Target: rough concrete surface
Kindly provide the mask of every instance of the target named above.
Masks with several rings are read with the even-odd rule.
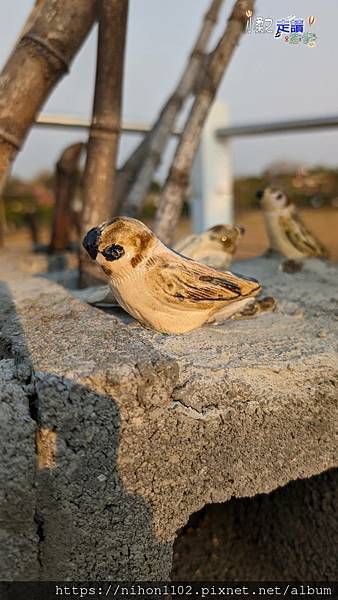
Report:
[[[17,271],[4,252],[1,263],[2,282],[0,302],[1,335],[5,376],[3,441],[9,458],[4,477],[5,501],[1,525],[9,546],[10,564],[3,565],[2,579],[140,579],[168,579],[172,564],[172,545],[178,530],[186,525],[191,514],[212,503],[267,493],[291,481],[311,477],[335,466],[337,453],[334,439],[337,393],[337,267],[311,260],[302,271],[293,275],[280,272],[277,259],[260,258],[236,265],[232,270],[254,276],[264,283],[264,293],[277,297],[277,312],[248,320],[228,322],[222,326],[211,326],[183,335],[170,336],[147,330],[129,319],[125,322],[120,312],[110,315],[72,298],[63,287],[39,277],[30,277]],[[14,534],[10,509],[16,512]],[[34,460],[35,448],[38,454],[38,469]]]
[[[268,494],[261,494],[251,498],[233,498],[225,503],[208,505],[190,517],[189,522],[178,535],[174,545],[172,580],[180,581],[337,581],[337,561],[336,542],[338,534],[337,514],[338,498],[338,470],[331,470],[324,473],[305,480],[294,481]]]

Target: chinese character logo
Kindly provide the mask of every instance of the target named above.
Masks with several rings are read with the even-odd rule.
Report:
[[[287,43],[295,45],[302,42],[311,48],[316,47],[317,34],[311,31],[305,31],[305,20],[298,18],[294,15],[285,19],[281,19],[277,20],[275,34],[275,38],[282,38]],[[316,20],[314,16],[308,16],[307,22],[310,28],[312,27]]]
[[[247,18],[246,33],[273,33],[273,18],[258,16],[254,19],[252,19],[252,10],[248,10],[246,13]]]
[[[284,33],[290,33],[290,20],[286,20],[282,19],[281,20],[277,20],[277,24],[276,28],[275,37],[281,37],[281,34]]]
[[[274,37],[282,39],[285,42],[294,45],[302,43],[311,48],[316,47],[317,34],[310,30],[316,21],[315,15],[310,16],[306,19],[297,18],[295,14],[289,15],[288,17],[281,19],[277,19],[276,24],[274,29],[274,23],[272,18],[260,16],[253,18],[253,14],[252,10],[247,10],[246,13],[247,20],[246,29],[246,33],[257,34],[274,33]],[[304,29],[308,23],[309,30]]]

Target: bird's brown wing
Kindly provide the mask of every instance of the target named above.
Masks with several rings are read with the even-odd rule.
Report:
[[[174,250],[184,255],[187,253],[188,255],[192,248],[193,250],[197,244],[201,241],[201,236],[197,235],[191,235],[179,240],[174,246]]]
[[[230,302],[257,294],[261,288],[260,284],[254,279],[247,279],[239,275],[229,272],[221,272],[201,263],[181,257],[168,254],[168,258],[163,256],[146,275],[148,282],[158,294],[164,294],[164,298],[176,303],[182,303],[186,309],[209,308],[217,302]]]
[[[309,231],[301,220],[297,215],[291,216],[280,216],[280,225],[286,236],[292,245],[303,254],[307,256],[316,256],[325,258],[328,257],[328,252],[324,245]]]

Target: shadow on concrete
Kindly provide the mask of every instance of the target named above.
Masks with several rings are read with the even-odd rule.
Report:
[[[251,498],[232,499],[225,503],[208,505],[191,516],[187,524],[179,533],[174,545],[172,580],[177,581],[191,580],[197,581],[337,581],[336,541],[338,472],[333,469],[322,474],[303,480],[294,481],[268,494],[261,494]]]
[[[2,418],[3,468],[1,488],[4,492],[0,519],[2,564],[0,580],[17,580],[164,580],[169,578],[172,558],[172,544],[159,541],[154,533],[151,508],[141,496],[127,493],[119,476],[117,462],[120,426],[119,409],[111,396],[100,394],[70,379],[59,377],[54,373],[36,372],[21,324],[7,285],[3,282],[0,286],[4,318],[1,324],[0,345],[0,374],[3,380],[0,393]]]

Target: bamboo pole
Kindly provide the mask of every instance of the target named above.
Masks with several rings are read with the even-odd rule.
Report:
[[[180,216],[183,202],[187,193],[194,157],[197,150],[202,129],[222,78],[242,34],[245,29],[247,20],[246,11],[253,11],[254,0],[236,0],[234,7],[230,16],[225,30],[215,49],[210,56],[206,73],[200,85],[176,151],[161,197],[160,205],[157,211],[155,223],[155,231],[164,243],[170,244]]]
[[[19,43],[24,35],[28,32],[35,22],[37,17],[41,10],[44,0],[35,0],[34,4],[27,18],[25,23],[20,32],[17,38],[17,43]],[[7,229],[5,203],[4,198],[2,193],[0,196],[0,248],[4,245],[5,234]],[[38,243],[38,231],[36,219],[36,215],[28,214],[26,220],[31,233],[33,246],[35,248]],[[13,51],[16,47],[15,45]]]
[[[7,226],[6,223],[6,217],[5,204],[4,199],[2,194],[0,197],[0,248],[4,246],[5,235]]]
[[[117,172],[116,186],[117,207],[117,211],[121,213],[125,210],[124,206],[127,196],[132,184],[135,180],[147,153],[150,142],[151,132],[148,132],[134,150]]]
[[[18,41],[20,41],[23,36],[28,32],[35,22],[42,9],[42,6],[45,0],[35,0],[34,4],[29,15],[28,16],[24,25],[18,37]]]
[[[44,0],[35,0],[34,4],[27,18],[25,23],[18,36],[18,43],[23,36],[23,35],[27,33],[34,23],[41,9]],[[4,240],[7,227],[6,220],[5,204],[3,194],[0,197],[0,247],[4,246]],[[31,233],[32,237],[33,247],[35,248],[38,242],[37,235],[38,237],[37,230],[36,217],[32,215],[27,215],[27,223]]]
[[[92,122],[87,149],[87,157],[84,178],[82,225],[82,237],[91,228],[110,217],[115,211],[116,204],[115,187],[115,168],[120,128],[124,55],[128,8],[128,0],[101,0],[99,4],[99,27],[97,61],[95,93],[92,118]],[[97,278],[97,270],[90,260],[86,252],[81,248],[80,255],[80,285],[85,286]]]
[[[25,215],[25,219],[26,223],[31,235],[33,250],[37,250],[39,246],[39,232],[38,221],[36,212],[29,212]]]
[[[71,232],[73,221],[72,208],[71,206],[75,191],[79,173],[78,168],[80,156],[85,144],[80,142],[73,144],[65,149],[62,153],[56,165],[55,190],[55,199],[54,212],[50,250],[52,252],[61,252],[69,248],[71,240]]]
[[[164,106],[147,139],[141,144],[142,152],[136,149],[134,156],[138,151],[138,161],[134,159],[133,163],[128,165],[128,160],[123,170],[126,172],[124,188],[119,191],[125,194],[131,180],[136,179],[122,202],[121,213],[137,217],[141,212],[145,196],[148,190],[175,123],[177,117],[186,99],[193,91],[200,74],[201,67],[204,63],[205,54],[210,37],[217,21],[223,0],[212,0],[209,9],[205,15],[201,28],[186,66],[176,89]],[[144,155],[145,157],[140,168],[138,166]]]
[[[33,20],[33,24],[24,34],[10,56],[0,76],[0,193],[1,195],[12,163],[34,121],[36,114],[55,85],[68,70],[70,63],[89,32],[95,17],[95,0],[45,0]],[[0,224],[0,236],[2,228]]]

